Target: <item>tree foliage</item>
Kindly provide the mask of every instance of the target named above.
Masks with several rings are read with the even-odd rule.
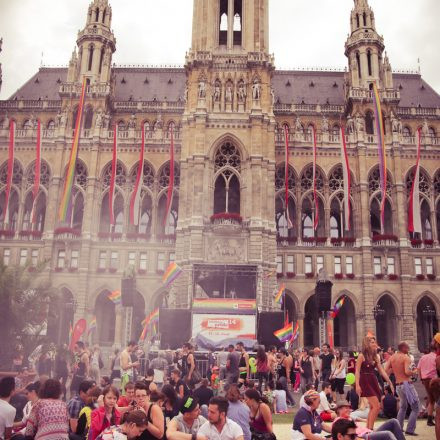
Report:
[[[53,318],[54,310],[49,306],[57,301],[57,294],[43,273],[46,263],[41,264],[30,271],[30,266],[6,266],[0,261],[0,336],[1,340],[0,349],[0,365],[4,368],[10,368],[13,355],[17,345],[22,344],[26,356],[39,344],[45,341],[48,320]]]

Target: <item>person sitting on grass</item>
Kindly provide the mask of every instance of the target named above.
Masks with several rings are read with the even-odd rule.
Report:
[[[398,410],[398,400],[391,391],[390,387],[386,386],[385,389],[385,394],[381,400],[381,410],[380,417],[383,418],[390,419],[397,418]]]
[[[350,390],[347,392],[346,399],[350,404],[353,411],[357,410],[359,406],[359,396],[356,391],[356,386],[354,382],[351,386]]]
[[[391,419],[383,424],[378,428],[373,431],[365,427],[356,424],[356,433],[359,438],[370,440],[405,440],[405,437],[397,419]],[[350,412],[351,408],[349,403],[346,401],[339,401],[337,405],[337,415],[338,417],[335,422],[342,418],[345,419],[352,420]]]
[[[322,421],[326,422],[330,422],[336,418],[336,413],[330,409],[330,405],[326,396],[331,394],[331,382],[323,382],[322,387],[322,391],[319,393],[320,397],[320,404],[317,411],[320,416]]]
[[[356,433],[356,425],[354,421],[350,419],[343,419],[341,418],[333,423],[331,432],[332,436],[332,440],[355,440],[357,436]]]
[[[320,397],[318,392],[312,389],[303,394],[304,402],[301,407],[295,415],[292,430],[292,440],[320,440],[324,438],[323,430],[329,433],[331,432],[331,426],[322,422],[317,410],[320,403]]]
[[[288,413],[287,403],[286,398],[286,393],[284,389],[283,390],[283,385],[279,382],[276,383],[276,388],[273,392],[273,406],[274,412],[275,414],[279,414]]]

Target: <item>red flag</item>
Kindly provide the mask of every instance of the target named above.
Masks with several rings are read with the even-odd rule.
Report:
[[[117,159],[117,147],[118,127],[116,122],[114,126],[113,141],[112,167],[109,193],[109,211],[110,225],[115,225],[114,208],[115,184],[116,179]]]
[[[173,138],[174,124],[170,124],[170,169],[169,184],[167,194],[167,201],[165,214],[164,221],[164,226],[166,227],[168,219],[169,213],[170,215],[172,205],[174,188],[174,140]]]
[[[137,226],[139,221],[140,203],[141,190],[143,178],[144,159],[145,139],[145,132],[142,128],[141,133],[142,139],[138,170],[137,175],[135,186],[130,200],[130,224]]]
[[[9,144],[8,165],[6,187],[5,199],[4,216],[3,220],[6,227],[9,223],[9,201],[12,183],[14,167],[14,159],[15,137],[15,128],[16,124],[14,120],[11,119],[9,129]]]
[[[341,142],[341,157],[343,173],[344,189],[344,209],[345,229],[349,231],[351,229],[350,220],[351,217],[350,200],[351,176],[346,145],[344,128],[341,124],[340,132]]]
[[[316,131],[314,125],[313,128],[313,194],[315,205],[315,206],[314,228],[315,232],[318,226],[319,218],[319,205],[317,197],[316,186],[316,168],[317,154],[316,135]]]
[[[69,348],[72,352],[75,345],[80,339],[82,335],[85,331],[87,326],[87,323],[85,319],[79,319],[76,323],[74,327]]]
[[[41,164],[41,122],[38,118],[37,123],[37,135],[36,154],[36,158],[34,174],[34,181],[32,193],[33,198],[33,202],[31,214],[30,219],[32,224],[36,224],[36,202],[39,191],[40,182]]]
[[[414,233],[421,233],[422,231],[421,217],[420,206],[419,185],[420,175],[420,162],[421,140],[421,129],[419,128],[417,132],[418,138],[418,143],[417,158],[415,172],[410,194],[408,212],[408,231]]]
[[[284,124],[285,146],[285,208],[287,225],[289,229],[294,227],[290,219],[289,210],[288,200],[289,198],[288,184],[289,166],[289,152],[288,125]]]

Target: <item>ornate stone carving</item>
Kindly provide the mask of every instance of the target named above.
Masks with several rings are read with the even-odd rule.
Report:
[[[206,253],[208,261],[233,262],[242,262],[246,260],[245,241],[244,239],[236,238],[227,238],[219,237],[221,238],[216,238],[212,241],[207,242],[207,251]]]

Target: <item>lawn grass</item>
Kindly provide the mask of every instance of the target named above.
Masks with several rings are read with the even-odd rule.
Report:
[[[273,424],[288,424],[293,425],[294,413],[290,413],[288,414],[274,414],[272,415],[273,419]]]

